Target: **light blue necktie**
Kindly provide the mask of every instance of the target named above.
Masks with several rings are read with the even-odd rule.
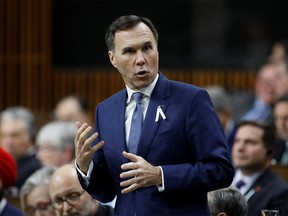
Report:
[[[130,131],[128,145],[128,149],[130,153],[136,154],[139,141],[141,133],[142,126],[143,120],[143,107],[141,102],[142,100],[142,93],[138,92],[134,92],[132,96],[136,102],[136,104],[132,117]]]

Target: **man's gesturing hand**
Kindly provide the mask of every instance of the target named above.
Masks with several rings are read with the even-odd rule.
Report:
[[[151,165],[151,164],[141,157],[131,153],[128,153],[124,151],[123,153],[124,157],[125,157],[131,161],[122,165],[121,168],[124,172],[120,173],[120,178],[125,179],[125,180],[120,183],[120,187],[125,187],[121,192],[124,194],[137,190],[139,188],[143,187],[147,187],[155,185],[162,185],[161,171],[159,167]]]
[[[92,133],[93,128],[86,123],[81,124],[79,121],[76,122],[77,130],[75,138],[75,151],[76,163],[79,168],[83,173],[87,174],[88,169],[94,153],[100,148],[104,145],[104,141],[100,141],[99,143],[92,147],[91,146],[94,140],[98,137],[98,133],[97,132],[93,134],[90,137],[91,131]]]

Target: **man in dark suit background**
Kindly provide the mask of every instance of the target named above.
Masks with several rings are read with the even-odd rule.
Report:
[[[276,150],[274,156],[277,162],[286,165],[288,165],[288,93],[281,97],[276,100],[274,107],[274,113],[275,123],[277,135],[277,139]]]
[[[26,179],[35,171],[41,167],[40,161],[36,157],[36,150],[34,142],[37,130],[36,123],[36,119],[33,113],[27,108],[19,106],[14,107],[10,107],[4,110],[0,114],[0,146],[9,153],[11,154],[16,161],[18,170],[17,177],[16,181],[14,186],[9,189],[12,196],[19,197],[19,192]]]
[[[114,215],[143,215],[147,216],[160,215],[210,215],[207,203],[207,192],[213,190],[229,186],[232,181],[234,171],[224,133],[208,93],[198,87],[191,85],[169,80],[159,71],[158,36],[157,31],[149,19],[130,15],[121,17],[112,23],[106,32],[106,43],[111,64],[118,70],[123,78],[126,87],[97,106],[95,116],[95,133],[91,136],[92,127],[85,123],[77,122],[78,129],[75,140],[76,146],[76,165],[81,186],[99,200],[103,202],[110,202],[117,194]],[[135,106],[143,112],[143,124],[140,138],[136,152],[132,153],[129,135],[136,127],[129,125],[134,121],[133,110]],[[136,104],[134,97],[135,92],[140,92],[143,96],[142,100]],[[90,146],[95,139],[95,146]]]
[[[279,210],[281,216],[285,205],[285,201],[288,196],[288,185],[279,175],[272,171],[270,167],[275,147],[276,136],[274,128],[265,124],[253,121],[244,121],[239,124],[236,132],[234,144],[232,150],[232,158],[236,171],[232,186],[239,188],[240,192],[245,196],[248,201],[248,216],[261,215],[261,209],[275,209]]]

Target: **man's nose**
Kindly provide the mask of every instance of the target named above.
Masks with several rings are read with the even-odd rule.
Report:
[[[139,65],[143,65],[145,62],[144,56],[142,52],[140,51],[137,52],[136,60],[136,64]]]

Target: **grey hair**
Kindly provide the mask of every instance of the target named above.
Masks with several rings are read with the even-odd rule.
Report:
[[[210,85],[212,86],[206,86],[205,88],[207,91],[212,101],[213,105],[215,108],[216,112],[225,112],[231,110],[232,108],[230,97],[230,96],[222,86],[214,85]]]
[[[27,204],[26,200],[26,196],[35,188],[41,185],[46,185],[48,189],[51,177],[56,170],[57,168],[53,166],[45,166],[47,167],[43,167],[38,170],[37,170],[28,177],[21,188],[20,192],[20,196],[21,206],[22,210],[25,211]]]
[[[73,122],[59,121],[54,121],[46,124],[41,128],[40,129],[37,135],[36,140],[36,144],[38,147],[48,143],[49,144],[53,146],[58,150],[63,150],[68,147],[72,148],[70,149],[75,149],[74,141],[76,132],[77,129],[75,124]]]
[[[248,208],[247,200],[246,199],[237,188],[229,187],[228,188],[224,188],[208,192],[208,203],[211,215],[212,216],[216,216],[220,213],[226,213],[227,216],[247,216]]]
[[[33,139],[36,134],[37,128],[36,119],[32,111],[24,107],[19,106],[17,107],[11,107],[1,112],[0,116],[0,120],[1,122],[9,120],[21,120],[25,122],[30,138],[32,138]]]

